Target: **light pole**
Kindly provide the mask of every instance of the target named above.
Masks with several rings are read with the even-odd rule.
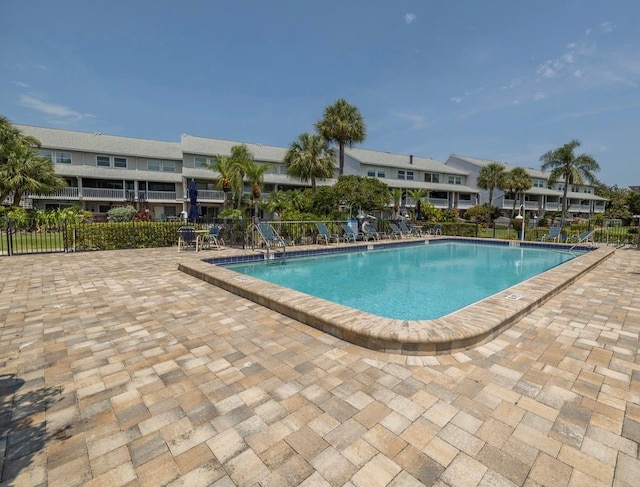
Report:
[[[521,242],[525,241],[524,240],[525,230],[525,219],[523,215],[521,214],[521,210],[524,211],[524,205],[520,205],[520,206],[518,210],[518,215],[514,218],[519,221],[520,221],[521,225]]]

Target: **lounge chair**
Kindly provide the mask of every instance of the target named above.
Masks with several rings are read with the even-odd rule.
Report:
[[[576,244],[584,244],[589,243],[591,246],[595,246],[595,243],[593,239],[594,233],[595,235],[595,230],[590,230],[582,232],[578,235],[571,236],[570,241]]]
[[[379,232],[372,226],[370,222],[364,221],[362,227],[364,236],[368,241],[370,237],[375,240],[379,240],[382,238],[387,238],[386,234]]]
[[[288,245],[293,245],[293,241],[289,239],[286,239],[280,236],[270,224],[265,222],[261,222],[254,225],[261,237],[266,246],[271,247],[284,247]]]
[[[393,237],[399,239],[403,238],[406,236],[398,226],[397,224],[390,222],[389,221],[389,226],[391,230],[392,234]]]
[[[181,249],[185,249],[189,247],[193,247],[196,251],[198,250],[199,240],[194,227],[188,226],[183,226],[178,229],[178,253]]]
[[[434,235],[442,235],[442,227],[440,224],[436,224],[433,228],[431,234]]]
[[[359,232],[354,231],[350,225],[346,224],[342,224],[342,227],[344,231],[344,238],[346,242],[355,242],[358,240],[363,240],[364,238],[363,234]]]
[[[341,236],[337,234],[332,234],[327,227],[325,223],[319,222],[315,224],[319,232],[316,238],[316,244],[320,244],[320,241],[324,241],[328,245],[331,241],[335,241],[337,243],[341,242],[342,240]]]
[[[552,227],[550,228],[548,233],[541,238],[540,241],[550,241],[559,242],[561,238],[561,227],[557,226],[558,227]]]
[[[422,235],[420,229],[416,226],[412,226],[410,229],[407,225],[406,222],[401,220],[398,224],[400,228],[400,229],[405,235],[410,236],[414,236],[418,237]]]
[[[201,248],[211,248],[211,246],[215,246],[216,249],[220,250],[222,245],[224,247],[224,240],[222,236],[222,228],[215,225],[209,228],[209,233],[201,237]]]

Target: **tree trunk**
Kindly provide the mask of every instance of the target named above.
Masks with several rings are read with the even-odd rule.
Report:
[[[567,174],[565,177],[565,181],[563,193],[563,197],[561,217],[561,224],[560,222],[561,229],[564,228],[566,216],[566,214],[568,210],[568,204],[567,200],[568,186],[569,177]]]

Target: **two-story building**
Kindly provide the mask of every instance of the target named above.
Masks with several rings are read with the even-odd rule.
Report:
[[[547,211],[561,211],[564,186],[564,182],[560,181],[550,184],[549,179],[550,173],[531,168],[524,168],[532,182],[532,187],[524,193],[518,201],[513,200],[516,196],[499,188],[494,188],[492,205],[500,208],[506,216],[510,216],[514,207],[520,209],[523,204],[525,210],[531,217],[540,217]],[[594,195],[594,186],[587,184],[581,185],[571,185],[567,193],[569,218],[587,218],[594,214],[604,212],[607,199]],[[483,167],[490,163],[498,163],[504,167],[507,173],[515,167],[507,163],[453,154],[446,161],[446,165],[467,172],[469,185],[477,189],[480,196],[480,205],[488,202],[489,192],[478,187],[477,182],[478,175]]]
[[[24,207],[48,208],[78,205],[98,215],[106,213],[110,208],[129,204],[138,207],[144,204],[155,220],[174,218],[188,209],[188,186],[192,180],[196,183],[201,215],[215,217],[223,207],[225,195],[215,184],[220,175],[211,169],[219,155],[230,155],[232,147],[243,143],[183,134],[179,143],[21,125],[16,125],[22,133],[36,137],[43,144],[39,154],[52,159],[57,174],[67,181],[67,187],[52,195],[27,195],[23,200]],[[441,209],[465,209],[477,204],[477,190],[467,185],[468,173],[430,158],[351,148],[345,151],[345,174],[379,178],[391,188],[403,189],[402,206],[413,207],[416,203],[410,196],[411,190],[424,189],[426,195],[423,201],[428,202]],[[270,166],[264,176],[263,197],[267,197],[269,192],[292,189],[302,189],[310,185],[288,176],[284,160],[288,148],[249,143],[244,143],[252,154],[256,164],[266,164]],[[333,185],[336,178],[317,182],[322,185]],[[244,187],[247,194],[251,189],[248,185]],[[389,209],[394,205],[390,200]]]

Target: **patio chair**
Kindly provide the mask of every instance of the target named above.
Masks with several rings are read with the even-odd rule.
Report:
[[[355,242],[358,240],[363,240],[364,238],[363,234],[352,229],[352,227],[347,224],[342,224],[342,227],[344,231],[344,238],[346,242]]]
[[[370,239],[379,240],[382,238],[387,238],[386,234],[379,232],[374,228],[370,222],[366,221],[362,224],[363,233],[363,237],[368,240]]]
[[[224,240],[222,234],[222,228],[215,225],[209,228],[209,233],[201,237],[202,240],[201,245],[202,248],[211,248],[213,245],[219,251],[224,244]]]
[[[433,228],[431,234],[434,235],[442,235],[442,227],[440,224],[436,224]]]
[[[259,233],[263,241],[267,247],[284,247],[288,245],[293,245],[293,241],[289,239],[286,239],[279,235],[269,223],[261,222],[254,225],[256,229]]]
[[[416,226],[412,226],[410,229],[407,225],[406,222],[401,220],[399,223],[400,230],[406,235],[409,236],[414,236],[418,237],[422,235],[421,234],[420,229]]]
[[[197,252],[198,248],[199,240],[194,227],[188,226],[183,226],[178,229],[178,253],[182,249],[186,249],[189,247],[193,247]]]
[[[571,236],[570,239],[571,243],[580,244],[584,244],[588,243],[592,246],[595,246],[595,243],[593,237],[595,233],[595,230],[588,230],[576,235]]]
[[[550,241],[559,242],[561,238],[561,227],[557,226],[558,227],[552,227],[550,228],[548,233],[542,237],[541,237],[540,241],[544,242],[545,241]]]
[[[389,226],[391,230],[392,234],[391,232],[392,237],[399,239],[401,239],[405,237],[404,231],[403,233],[396,223],[389,222]]]
[[[342,240],[341,236],[337,234],[330,232],[325,223],[321,222],[317,222],[316,226],[319,233],[316,237],[316,244],[319,244],[322,239],[328,245],[331,241],[335,241],[337,243],[341,242]]]

